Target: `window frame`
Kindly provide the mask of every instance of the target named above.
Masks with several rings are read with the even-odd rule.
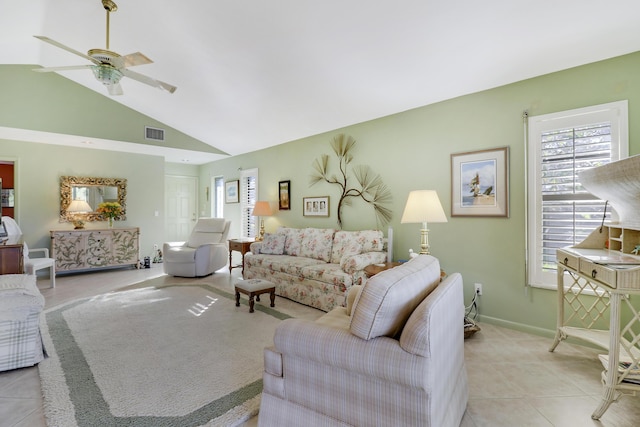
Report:
[[[542,196],[541,137],[544,132],[568,128],[577,128],[603,122],[611,122],[611,162],[628,157],[629,149],[628,126],[628,100],[623,100],[604,104],[530,117],[528,119],[527,145],[526,149],[527,159],[527,193],[526,240],[527,250],[526,254],[527,284],[534,287],[557,290],[557,273],[553,271],[545,271],[542,267]]]

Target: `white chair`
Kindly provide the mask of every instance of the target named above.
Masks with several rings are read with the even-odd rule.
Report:
[[[50,268],[50,287],[55,288],[55,259],[49,257],[49,248],[33,248],[29,249],[27,244],[24,242],[23,259],[24,270],[26,274],[35,275],[39,269]],[[21,229],[13,218],[7,216],[3,216],[2,221],[9,236],[13,236],[22,235]],[[42,256],[33,258],[29,256],[35,253],[42,253]]]
[[[200,218],[196,224],[187,242],[166,242],[163,246],[163,264],[164,272],[170,275],[184,277],[200,277],[208,275],[227,265],[228,255],[228,248],[227,237],[231,222],[221,218]]]

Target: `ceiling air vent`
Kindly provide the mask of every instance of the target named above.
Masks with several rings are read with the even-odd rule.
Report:
[[[164,129],[155,128],[151,127],[145,126],[145,139],[149,140],[160,141],[164,141],[165,139],[164,135],[165,133]]]

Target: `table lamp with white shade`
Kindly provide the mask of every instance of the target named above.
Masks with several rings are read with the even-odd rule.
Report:
[[[410,192],[407,201],[401,221],[401,223],[422,223],[421,236],[421,249],[420,254],[429,254],[428,230],[427,225],[429,222],[436,223],[448,222],[436,191],[434,190],[417,190]]]
[[[264,228],[264,221],[262,217],[269,216],[273,215],[269,201],[257,201],[254,206],[252,215],[260,218],[260,226],[259,235],[254,239],[258,242],[263,240],[265,231]]]
[[[66,211],[71,214],[72,221],[75,229],[84,229],[84,220],[85,214],[93,211],[90,205],[84,200],[80,200],[76,199],[71,202],[68,207]]]

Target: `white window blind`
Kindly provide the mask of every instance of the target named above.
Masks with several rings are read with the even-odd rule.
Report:
[[[240,193],[241,211],[242,237],[253,238],[256,236],[256,218],[252,214],[255,203],[257,199],[258,183],[258,169],[252,169],[250,170],[242,171],[240,183]]]
[[[529,285],[556,289],[556,249],[577,244],[590,234],[603,220],[605,202],[594,197],[583,188],[579,181],[580,171],[621,159],[628,155],[627,101],[621,101],[612,103],[529,118],[528,151],[528,210],[527,239],[528,243],[527,260]],[[611,219],[611,206],[607,209],[606,220]]]

